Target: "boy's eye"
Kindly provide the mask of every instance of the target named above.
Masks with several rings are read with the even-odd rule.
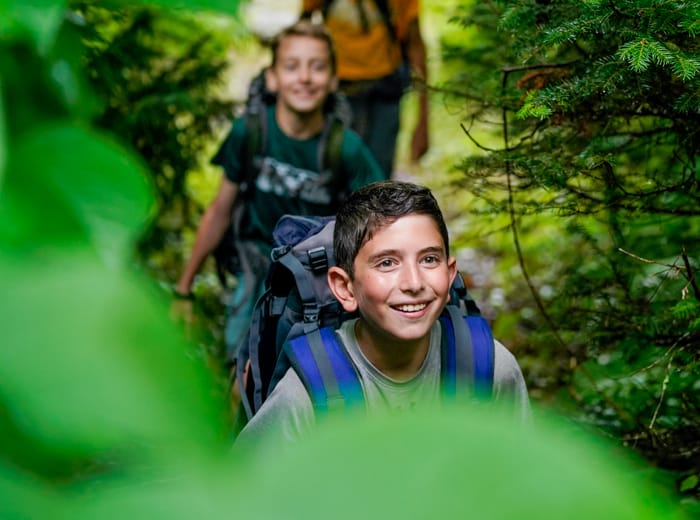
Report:
[[[328,63],[325,61],[315,61],[317,62],[313,62],[311,66],[314,71],[319,72],[325,72],[328,68]]]
[[[293,61],[286,61],[281,63],[282,68],[287,71],[292,71],[296,69],[298,65],[297,66],[297,62]]]
[[[388,269],[396,265],[395,261],[389,258],[385,258],[376,263],[378,267],[384,269]]]
[[[424,263],[429,264],[438,264],[440,261],[440,257],[437,255],[427,255],[423,260]]]

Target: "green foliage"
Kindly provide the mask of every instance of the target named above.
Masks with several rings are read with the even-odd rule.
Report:
[[[159,218],[140,245],[143,259],[152,258],[154,251],[163,251],[167,244],[177,242],[183,229],[193,226],[201,211],[200,207],[192,205],[186,189],[186,178],[189,173],[202,167],[203,159],[222,126],[228,123],[233,110],[233,102],[221,99],[228,47],[239,29],[232,19],[219,19],[215,26],[207,15],[194,16],[188,11],[165,12],[144,6],[134,5],[115,12],[104,8],[101,2],[75,2],[73,6],[86,48],[84,61],[92,86],[105,102],[94,116],[96,124],[121,137],[132,145],[147,162],[157,189]],[[172,262],[180,266],[182,260],[178,256]],[[165,268],[162,263],[154,267],[158,270]]]
[[[503,512],[544,511],[558,517],[574,508],[574,518],[612,512],[618,518],[675,517],[663,494],[633,472],[634,466],[589,436],[542,423],[538,430],[516,431],[510,421],[460,409],[380,423],[354,420],[336,425],[321,436],[309,439],[298,452],[267,459],[239,452],[236,465],[230,457],[224,400],[204,353],[185,339],[180,327],[168,317],[169,297],[134,265],[134,248],[159,211],[158,178],[151,162],[128,136],[119,136],[99,117],[110,105],[88,79],[97,62],[85,61],[94,49],[74,11],[63,12],[61,3],[44,2],[42,13],[33,4],[1,3],[0,75],[2,79],[0,116],[0,273],[4,289],[0,310],[4,322],[0,361],[0,518],[211,518],[232,516],[261,517],[272,511],[277,517],[326,518],[330,510],[323,501],[350,504],[340,516],[409,515],[418,510],[449,517],[478,507],[483,516],[503,516]],[[115,36],[133,19],[118,11],[107,25]],[[415,448],[432,436],[442,439],[434,458]],[[186,5],[216,8],[222,3],[198,1]],[[103,74],[126,70],[121,61]],[[576,472],[567,471],[571,460],[576,461]],[[363,487],[361,501],[355,496],[358,485]],[[475,500],[463,500],[464,488]],[[495,449],[482,450],[488,441]]]
[[[563,388],[576,403],[571,412],[636,447],[655,463],[683,474],[698,470],[700,407],[695,383],[700,375],[697,325],[700,213],[700,102],[700,48],[696,36],[700,9],[695,2],[634,1],[624,2],[515,0],[495,2],[464,2],[454,13],[454,23],[480,34],[479,41],[451,39],[443,43],[444,58],[455,72],[445,83],[449,94],[463,97],[470,139],[478,143],[501,142],[499,147],[481,145],[481,153],[464,157],[448,190],[463,189],[477,198],[468,209],[489,219],[476,219],[459,242],[482,246],[484,252],[504,257],[503,247],[513,250],[518,262],[503,258],[498,281],[508,292],[498,313],[513,312],[521,316],[517,330],[511,329],[512,345],[526,369],[532,393],[545,398]]]
[[[71,1],[71,20],[81,39],[79,69],[86,71],[87,83],[79,97],[83,102],[91,96],[98,100],[89,116],[96,126],[118,136],[138,153],[146,164],[155,188],[155,217],[139,241],[138,255],[141,265],[155,278],[167,286],[177,277],[190,246],[189,236],[196,227],[208,198],[193,196],[191,179],[206,174],[212,147],[229,124],[235,103],[224,98],[232,45],[245,41],[244,29],[233,16],[188,10],[164,9],[156,2],[107,4],[90,0]],[[203,323],[200,343],[216,359],[222,347],[220,287],[205,291],[196,306]]]
[[[325,518],[332,509],[335,518],[422,518],[435,516],[454,518],[568,518],[577,519],[604,518],[629,519],[682,518],[668,498],[636,468],[636,460],[622,456],[607,444],[577,429],[546,416],[538,417],[537,426],[531,429],[514,427],[510,418],[478,409],[465,410],[461,408],[418,412],[398,417],[371,419],[359,417],[325,423],[319,431],[292,450],[266,450],[262,465],[256,457],[255,478],[243,486],[251,496],[259,496],[260,481],[276,491],[276,500],[250,501],[240,504],[239,513],[245,516],[259,515],[264,518]],[[302,478],[288,478],[308,465],[309,460],[314,460],[314,469]]]
[[[95,124],[95,117],[105,105],[89,84],[85,61],[86,50],[72,11],[65,11],[62,3],[45,2],[41,5],[9,2],[1,5],[0,76],[2,80],[0,111],[0,273],[5,287],[0,305],[4,340],[0,355],[0,511],[2,517],[60,518],[66,511],[67,497],[60,495],[136,472],[144,475],[156,467],[223,453],[227,432],[223,400],[206,356],[184,340],[181,330],[168,318],[168,297],[133,268],[135,245],[156,216],[155,189],[145,160],[125,141]]]

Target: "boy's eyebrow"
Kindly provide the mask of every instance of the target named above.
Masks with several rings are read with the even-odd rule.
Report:
[[[368,262],[372,262],[386,256],[402,256],[401,250],[395,249],[385,249],[377,252],[373,254],[368,257]],[[436,246],[430,246],[420,250],[418,253],[422,255],[429,253],[438,253],[444,255],[445,251],[444,247]]]

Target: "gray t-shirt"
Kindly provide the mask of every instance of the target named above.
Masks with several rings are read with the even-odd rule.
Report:
[[[442,328],[437,322],[432,326],[428,353],[422,365],[415,375],[408,380],[398,381],[388,377],[371,364],[361,351],[355,336],[355,319],[344,322],[336,332],[355,365],[365,395],[365,406],[368,414],[404,413],[424,407],[442,406],[440,385],[441,355],[440,351]],[[256,441],[264,436],[276,436],[293,442],[308,431],[315,425],[315,414],[312,402],[301,380],[293,369],[289,369],[257,413],[240,433],[237,443],[247,443]],[[499,342],[495,341],[493,400],[501,405],[510,407],[518,419],[529,421],[530,409],[525,382],[518,364],[513,355]]]

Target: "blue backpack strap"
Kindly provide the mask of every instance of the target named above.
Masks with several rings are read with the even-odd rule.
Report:
[[[442,378],[443,392],[447,398],[454,399],[461,395],[473,395],[482,399],[487,399],[492,396],[494,369],[494,343],[490,328],[484,318],[479,315],[463,315],[461,309],[454,305],[447,305],[443,314],[440,319],[443,328],[442,341]]]
[[[283,347],[288,360],[299,376],[307,390],[318,414],[322,415],[337,409],[350,409],[364,402],[363,391],[357,374],[350,358],[339,342],[332,327],[325,327],[287,341]]]
[[[494,341],[490,327],[485,319],[481,316],[468,315],[463,317],[464,322],[467,324],[471,337],[474,374],[474,390],[477,397],[483,399],[490,399],[493,394],[495,346]]]

